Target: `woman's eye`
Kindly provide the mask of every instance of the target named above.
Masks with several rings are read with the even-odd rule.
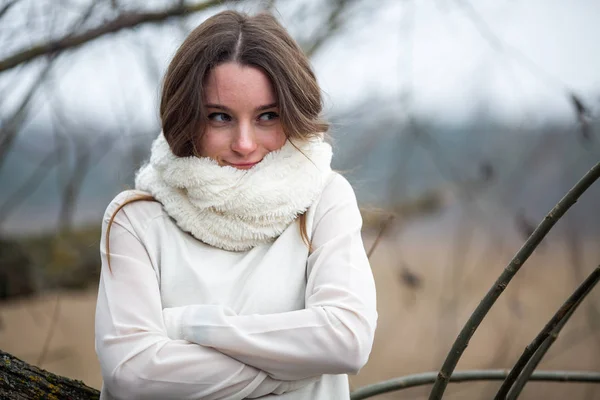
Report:
[[[275,112],[267,112],[262,114],[257,118],[261,121],[271,121],[276,119],[280,116]]]
[[[231,121],[231,117],[228,115],[224,113],[212,113],[208,115],[208,119],[215,122],[219,122],[224,123],[222,122],[227,122]]]

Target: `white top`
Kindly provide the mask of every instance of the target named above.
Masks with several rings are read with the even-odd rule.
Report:
[[[96,314],[96,348],[104,380],[101,399],[225,399],[262,398],[331,400],[349,398],[347,373],[355,374],[367,361],[372,345],[377,318],[374,281],[361,238],[361,218],[352,188],[341,175],[334,173],[320,197],[307,212],[307,229],[312,241],[311,254],[300,236],[298,224],[293,222],[273,243],[261,245],[245,252],[231,252],[204,244],[178,228],[159,203],[142,201],[126,205],[114,219],[110,237],[111,271],[108,267],[104,237],[109,219],[120,204],[137,193],[132,191],[120,193],[108,207],[104,217],[101,245],[102,267]]]

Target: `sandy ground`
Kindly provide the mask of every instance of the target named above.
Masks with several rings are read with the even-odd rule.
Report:
[[[403,375],[436,370],[440,365],[461,326],[517,249],[519,245],[489,241],[476,234],[463,243],[449,242],[444,245],[393,233],[390,239],[384,240],[371,259],[378,291],[379,325],[370,361],[359,375],[351,378],[353,388]],[[96,290],[89,290],[84,292],[50,293],[30,299],[0,305],[0,348],[55,373],[82,380],[89,385],[98,388],[102,385],[93,345],[93,326]],[[578,284],[573,268],[565,268],[569,263],[568,252],[558,243],[536,252],[512,283],[480,327],[459,364],[458,369],[510,367],[524,348]],[[548,354],[541,368],[550,369],[600,371],[600,317],[593,313],[600,308],[600,288],[589,296]],[[600,385],[529,383],[522,399],[600,399]],[[492,398],[498,383],[463,383],[450,385],[445,399],[481,399]],[[426,399],[427,388],[416,388],[377,397],[383,399]],[[589,273],[598,261],[595,250],[582,255],[582,273]],[[54,319],[56,325],[45,354],[42,354]],[[373,237],[367,234],[366,247],[370,247]],[[597,249],[591,242],[585,249]]]
[[[0,317],[2,321],[2,328],[0,332],[0,348],[28,362],[58,374],[82,380],[90,386],[99,388],[102,382],[94,348],[94,317],[96,297],[96,290],[78,293],[69,292],[53,293],[0,306]],[[54,328],[51,329],[53,315],[57,315]],[[46,346],[50,331],[54,332]],[[56,309],[58,298],[58,311]],[[46,347],[46,352],[42,351]]]

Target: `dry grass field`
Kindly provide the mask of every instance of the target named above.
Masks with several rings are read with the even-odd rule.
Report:
[[[438,369],[462,326],[522,243],[518,239],[508,243],[473,229],[468,238],[431,241],[419,235],[414,235],[398,231],[384,240],[371,259],[378,292],[379,325],[370,361],[360,374],[351,380],[354,388],[395,377]],[[597,240],[579,244],[581,271],[574,271],[570,247],[551,234],[516,276],[479,327],[456,369],[510,368],[524,349],[578,285],[600,262]],[[600,288],[596,288],[581,305],[546,356],[539,369],[600,371]],[[529,383],[519,398],[528,399],[600,399],[600,385],[585,384]],[[444,399],[492,399],[500,383],[461,383],[449,385]],[[376,397],[383,399],[427,399],[429,387],[414,388]]]
[[[521,244],[519,240],[509,243],[473,230],[460,239],[430,237],[422,233],[411,235],[399,229],[393,229],[382,241],[371,258],[378,291],[379,325],[370,361],[360,374],[350,379],[353,388],[403,375],[435,370],[439,367],[458,331],[471,312]],[[574,269],[568,246],[552,236],[528,261],[479,328],[459,364],[458,369],[510,368],[519,354],[583,278],[576,277],[576,273],[587,275],[599,262],[597,242],[580,243],[579,263],[583,266],[579,272]],[[100,388],[101,379],[93,345],[93,325],[96,291],[91,289],[83,292],[49,293],[30,299],[0,305],[0,348],[53,372],[82,380],[93,387]],[[600,289],[595,289],[581,306],[543,361],[541,368],[548,369],[600,371]],[[600,399],[600,385],[541,383],[528,383],[521,399]],[[445,399],[491,399],[499,383],[461,383],[448,385]],[[428,387],[410,389],[376,397],[383,399],[427,399]],[[54,318],[56,325],[46,353],[41,353]],[[375,235],[367,232],[365,244],[369,249]]]

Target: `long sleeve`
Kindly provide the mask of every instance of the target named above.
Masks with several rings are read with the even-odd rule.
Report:
[[[102,267],[96,314],[96,348],[104,380],[103,390],[109,391],[106,397],[124,399],[142,398],[147,399],[237,399],[258,397],[271,393],[279,394],[299,388],[313,381],[282,382],[272,379],[265,372],[245,364],[213,349],[184,341],[169,339],[163,321],[161,299],[157,277],[145,248],[127,216],[128,207],[136,207],[129,205],[118,213],[112,226],[110,238],[111,269],[108,268],[104,237],[108,220],[115,207],[109,206],[104,221],[101,245]]]
[[[265,371],[277,379],[295,379],[324,374],[355,373],[366,363],[371,350],[377,318],[374,280],[365,252],[361,236],[362,221],[352,188],[344,178],[337,175],[324,191],[315,212],[312,240],[313,251],[307,261],[307,285],[305,297],[305,309],[268,315],[237,315],[226,307],[215,305],[194,305],[164,309],[170,335],[214,348],[240,361]]]

